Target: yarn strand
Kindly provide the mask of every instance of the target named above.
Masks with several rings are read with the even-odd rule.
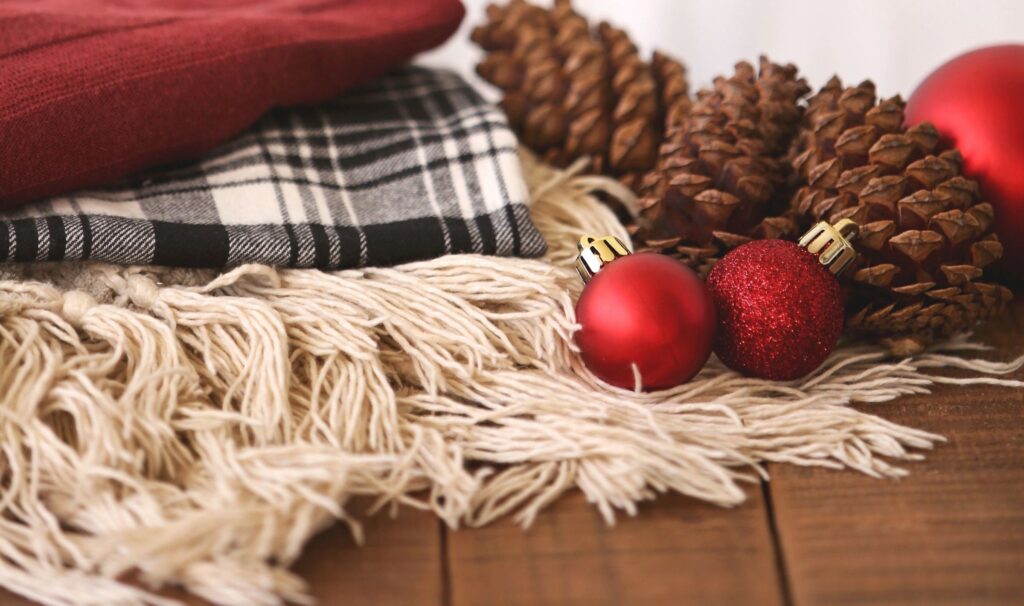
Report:
[[[224,273],[88,264],[7,266],[0,273],[0,585],[45,604],[175,604],[155,591],[172,583],[216,604],[272,605],[310,600],[305,583],[288,569],[312,535],[337,520],[347,523],[358,541],[363,533],[348,506],[353,495],[373,497],[373,511],[403,505],[431,510],[449,526],[481,526],[508,515],[526,527],[566,490],[580,489],[608,522],[637,512],[637,503],[671,490],[726,507],[743,502],[742,484],[765,478],[764,462],[852,469],[880,478],[904,476],[900,461],[915,460],[944,438],[867,413],[872,404],[950,384],[1024,387],[1024,382],[1005,377],[1024,363],[972,359],[980,348],[962,336],[916,357],[896,360],[871,345],[843,344],[816,373],[799,381],[776,383],[741,377],[713,359],[693,381],[665,392],[646,393],[607,387],[587,372],[575,355],[573,305],[581,286],[573,268],[576,242],[584,232],[630,239],[611,211],[594,196],[600,190],[627,199],[629,192],[610,179],[551,169],[524,154],[533,220],[550,245],[544,260],[455,255],[396,267],[327,272],[243,266]]]

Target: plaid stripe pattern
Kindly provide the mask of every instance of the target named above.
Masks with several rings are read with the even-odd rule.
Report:
[[[0,214],[0,261],[99,260],[122,264],[148,264],[188,267],[223,267],[254,263],[291,267],[339,268],[394,264],[452,253],[474,253],[509,256],[541,256],[545,243],[531,222],[525,205],[527,194],[517,157],[517,143],[500,110],[487,103],[454,73],[409,66],[327,103],[311,107],[274,110],[244,134],[199,161],[146,174],[114,187],[51,199]]]

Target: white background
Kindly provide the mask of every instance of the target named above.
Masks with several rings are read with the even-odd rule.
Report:
[[[707,84],[715,74],[731,72],[733,63],[743,58],[755,62],[759,54],[766,53],[776,62],[794,62],[815,89],[835,73],[850,83],[872,78],[882,96],[901,93],[906,97],[932,69],[961,52],[981,46],[1003,42],[1024,42],[1024,0],[723,0],[575,0],[574,7],[594,23],[603,18],[627,30],[645,53],[657,47],[682,60],[687,65],[692,89]],[[469,30],[482,21],[486,0],[464,0],[468,13],[459,33],[442,48],[422,57],[420,63],[448,67],[470,75],[480,53],[468,40]],[[551,0],[538,0],[544,6]]]

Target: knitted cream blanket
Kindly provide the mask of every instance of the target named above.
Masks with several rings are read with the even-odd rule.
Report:
[[[525,526],[564,491],[579,488],[611,523],[616,509],[632,515],[638,502],[672,490],[729,507],[743,501],[740,481],[758,481],[764,461],[855,469],[874,476],[900,476],[894,461],[911,459],[943,438],[849,407],[926,391],[937,383],[993,383],[1021,387],[1024,383],[996,378],[1021,366],[966,359],[952,352],[980,348],[961,339],[917,357],[895,361],[873,346],[841,347],[818,372],[797,382],[777,383],[740,377],[713,360],[695,380],[670,391],[650,394],[611,389],[582,369],[573,348],[573,302],[581,285],[572,267],[577,240],[583,232],[628,238],[610,211],[588,193],[603,189],[627,196],[614,181],[554,171],[523,157],[535,222],[550,244],[544,261],[455,255],[389,269],[362,269],[332,273],[247,266],[222,274],[101,265],[39,265],[5,268],[0,295],[0,585],[50,604],[172,604],[144,589],[173,581],[213,603],[254,605],[307,600],[303,582],[287,570],[311,535],[339,518],[361,533],[344,508],[351,495],[376,496],[377,507],[402,504],[429,509],[450,525],[478,526],[510,514]],[[968,369],[974,378],[949,379],[935,372],[948,368]],[[130,571],[142,583],[121,582]]]

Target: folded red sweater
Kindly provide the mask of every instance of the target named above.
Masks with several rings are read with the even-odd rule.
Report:
[[[458,0],[0,0],[0,208],[110,181],[142,168],[195,156],[241,131],[270,108],[319,101],[371,78],[448,38],[458,26],[464,11]]]

